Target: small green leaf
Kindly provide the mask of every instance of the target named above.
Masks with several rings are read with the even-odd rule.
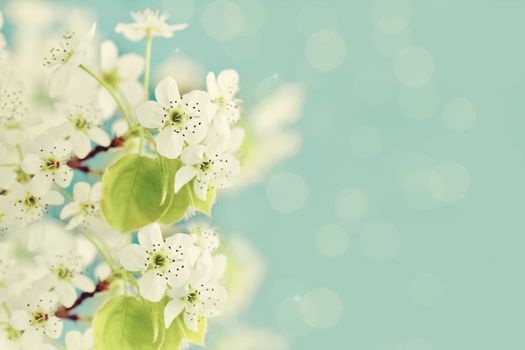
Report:
[[[214,203],[216,194],[216,189],[212,189],[208,191],[208,193],[207,200],[205,201],[200,200],[191,190],[189,191],[191,198],[191,204],[196,210],[205,214],[209,216],[211,216],[211,209]],[[192,181],[191,184],[193,184],[194,183]],[[191,186],[193,189],[193,185]],[[189,183],[188,185],[185,186],[189,186]]]
[[[174,193],[174,184],[175,174],[182,165],[182,163],[179,159],[173,160],[169,160],[164,158],[164,162],[166,165],[168,195],[165,203],[166,209],[158,221],[164,224],[173,224],[183,219],[191,202],[190,199],[190,191],[188,186],[183,186],[178,193]]]
[[[102,192],[101,209],[108,222],[116,229],[123,232],[128,232],[146,225],[155,221],[166,211],[166,205],[161,205],[163,198],[163,172],[159,161],[136,154],[131,154],[120,159],[105,172],[102,181]]]
[[[201,319],[199,322],[199,327],[197,332],[194,332],[188,329],[185,324],[183,318],[183,313],[177,317],[166,331],[164,345],[161,349],[163,350],[178,349],[178,348],[183,340],[188,342],[194,344],[204,347],[205,345],[205,336],[207,325],[206,319]]]
[[[158,308],[152,306],[153,304],[134,297],[118,296],[109,300],[95,315],[93,323],[94,333],[94,350],[126,350],[130,349],[141,350],[148,350],[158,348],[161,344],[155,341],[160,337],[154,330],[161,330],[164,334],[164,327],[159,328],[158,317]],[[163,341],[164,335],[163,333],[161,339]]]

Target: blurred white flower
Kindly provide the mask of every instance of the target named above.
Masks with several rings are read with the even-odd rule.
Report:
[[[95,289],[94,283],[86,276],[81,272],[85,269],[82,256],[73,251],[67,251],[63,253],[57,253],[47,256],[38,257],[37,261],[44,264],[50,272],[34,282],[35,287],[45,290],[53,289],[56,293],[60,304],[66,307],[71,307],[76,299],[76,288],[82,291],[91,292]]]
[[[62,93],[68,86],[70,82],[71,70],[75,69],[84,61],[86,54],[86,47],[88,43],[94,36],[96,29],[96,24],[95,22],[86,34],[80,36],[74,32],[64,34],[59,44],[49,50],[49,55],[44,60],[44,65],[52,69],[49,85],[49,93],[51,97],[55,97]]]
[[[82,159],[88,154],[91,149],[91,141],[102,146],[109,146],[111,141],[108,135],[100,126],[103,122],[101,110],[97,105],[92,103],[87,105],[77,104],[71,107],[61,104],[57,104],[57,108],[65,115],[66,121],[51,130],[57,137],[65,138],[71,143],[73,152],[77,157]]]
[[[100,52],[101,58],[101,79],[112,88],[122,94],[130,108],[134,108],[143,99],[143,89],[139,79],[144,70],[144,59],[139,55],[132,53],[125,54],[120,56],[118,54],[118,49],[112,41],[107,40],[102,43]],[[117,105],[115,101],[105,88],[99,86],[98,91],[98,99],[105,118],[112,116],[117,109]]]
[[[154,37],[163,37],[168,38],[172,37],[174,32],[182,30],[189,26],[185,23],[172,25],[167,24],[166,21],[169,16],[167,13],[161,13],[148,8],[143,11],[130,12],[135,23],[124,24],[120,23],[116,26],[115,31],[124,35],[125,38],[131,41],[140,41],[148,34]]]
[[[8,255],[3,255],[0,259],[0,304],[6,302],[9,296],[9,289],[12,284],[23,279],[24,275],[18,271],[15,263]]]
[[[235,70],[229,69],[220,72],[216,79],[214,72],[209,72],[206,80],[208,92],[214,104],[216,104],[218,108],[214,123],[221,125],[220,129],[228,127],[226,123],[232,123],[238,121],[241,115],[240,110],[239,101],[234,98],[239,89],[239,75]]]
[[[240,171],[240,165],[237,159],[231,153],[222,153],[218,150],[214,149],[210,146],[196,145],[190,145],[184,149],[181,155],[181,159],[185,165],[178,170],[175,176],[174,189],[176,193],[187,183],[196,177],[194,184],[194,191],[198,198],[205,201],[209,190],[213,188],[226,188],[229,184],[229,180]]]
[[[177,158],[181,154],[183,146],[185,142],[191,145],[199,143],[206,137],[207,129],[207,125],[215,113],[215,109],[207,92],[195,90],[180,97],[178,87],[176,82],[172,77],[167,77],[159,83],[155,90],[156,101],[148,101],[144,102],[138,106],[136,112],[139,123],[146,128],[158,129],[159,133],[155,137],[156,144],[160,154],[171,159]]]
[[[128,245],[122,249],[119,254],[120,261],[122,265],[126,270],[131,271],[142,272],[143,274],[139,281],[139,287],[141,295],[146,299],[155,302],[160,301],[164,295],[168,285],[173,288],[179,287],[183,285],[188,281],[191,272],[190,267],[192,260],[194,246],[194,242],[190,235],[184,234],[175,234],[165,239],[163,239],[159,224],[151,224],[138,231],[138,238],[140,245],[134,244]]]
[[[63,326],[63,321],[54,315],[57,304],[57,297],[55,293],[47,292],[38,292],[29,288],[21,294],[21,304],[23,308],[15,310],[12,315],[11,324],[16,330],[24,331],[21,337],[20,342],[24,349],[38,349],[42,342],[44,335],[52,339],[58,339],[61,334]]]
[[[8,193],[8,198],[13,201],[13,214],[17,220],[26,223],[37,221],[42,217],[43,211],[47,210],[49,205],[59,205],[63,203],[63,198],[57,191],[49,191],[49,188],[44,188],[40,182],[39,183],[35,177],[25,184],[21,184],[17,182],[12,185]]]
[[[84,333],[76,330],[70,331],[66,334],[65,339],[66,350],[92,350],[94,346],[94,339],[93,328],[89,327]]]
[[[175,318],[182,313],[185,324],[190,330],[197,331],[200,318],[210,318],[220,314],[222,306],[226,302],[227,296],[226,289],[216,282],[209,283],[205,282],[195,285],[189,284],[184,287],[171,289],[167,294],[173,299],[167,303],[164,312],[165,326],[168,328]]]
[[[49,189],[53,181],[59,186],[64,188],[69,186],[73,177],[73,170],[66,164],[71,151],[71,143],[63,140],[54,140],[48,135],[40,135],[35,141],[36,147],[38,154],[31,153],[27,154],[24,159],[22,164],[22,168],[26,173],[34,175],[33,180],[40,186],[45,189]]]
[[[290,348],[288,341],[281,335],[269,330],[247,327],[246,325],[241,327],[236,327],[214,338],[209,346],[210,349],[215,350],[265,350],[269,349],[276,350],[286,350]]]
[[[100,218],[101,182],[98,182],[91,187],[87,182],[77,182],[73,189],[73,196],[74,200],[70,203],[64,206],[60,214],[60,220],[72,219],[65,228],[69,230],[73,229],[81,225],[86,228],[91,224],[93,220]]]
[[[273,166],[298,152],[302,142],[300,134],[292,130],[287,130],[288,126],[296,121],[301,115],[305,97],[303,87],[293,84],[283,86],[277,91],[260,102],[252,111],[248,120],[249,138],[246,142],[250,146],[242,152],[242,172],[235,178],[235,187],[241,187],[263,178]]]
[[[193,90],[199,89],[206,76],[205,70],[200,64],[188,57],[178,52],[175,57],[171,57],[156,70],[155,75],[155,81],[161,81],[164,77],[169,76],[173,77],[177,82],[181,94],[183,94]]]
[[[27,111],[24,101],[24,90],[21,83],[6,77],[0,77],[0,139],[2,139],[9,144],[15,145],[21,143],[24,139],[24,131],[28,124],[28,120],[26,115]]]

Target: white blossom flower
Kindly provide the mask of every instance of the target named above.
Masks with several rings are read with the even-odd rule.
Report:
[[[57,295],[59,303],[66,307],[72,306],[76,298],[76,288],[85,292],[92,292],[95,288],[94,283],[86,276],[82,272],[84,269],[83,257],[74,251],[68,251],[65,253],[57,253],[47,256],[38,257],[37,261],[47,266],[49,272],[38,280],[34,282],[35,286],[42,289],[47,290],[53,289]]]
[[[57,191],[50,191],[42,186],[40,182],[36,181],[35,177],[25,184],[21,184],[16,182],[9,188],[8,196],[13,202],[13,214],[16,219],[24,223],[30,223],[38,220],[43,216],[43,211],[47,210],[49,205],[59,205],[63,203],[63,198]]]
[[[24,139],[24,132],[28,124],[28,120],[26,117],[26,106],[24,102],[24,90],[20,82],[9,79],[0,79],[0,138],[13,145],[21,143]]]
[[[131,107],[135,107],[143,98],[143,88],[139,80],[144,70],[144,58],[134,53],[130,53],[119,56],[117,46],[111,41],[107,40],[102,43],[101,48],[101,79],[112,88],[122,94],[127,102]],[[114,99],[104,87],[98,87],[98,98],[103,114],[105,118],[112,116],[117,109],[117,105]]]
[[[185,23],[172,25],[167,24],[166,21],[169,16],[167,13],[161,13],[148,8],[143,11],[131,12],[131,15],[134,20],[134,23],[126,24],[120,23],[116,26],[115,31],[124,35],[125,38],[131,41],[140,41],[148,34],[154,37],[161,37],[168,38],[172,37],[174,32],[185,29],[189,24]]]
[[[53,133],[62,138],[66,138],[71,143],[73,153],[79,158],[85,158],[91,149],[91,141],[102,146],[109,146],[111,141],[108,135],[100,126],[103,122],[102,113],[101,109],[93,103],[90,104],[77,104],[73,106],[69,106],[58,104],[57,107],[62,111],[66,118],[65,122],[52,129]]]
[[[167,328],[182,312],[185,324],[191,331],[197,331],[200,318],[208,318],[220,315],[222,305],[224,304],[227,298],[227,293],[225,288],[219,284],[213,282],[211,283],[202,283],[195,285],[188,284],[184,287],[171,289],[167,294],[173,299],[167,303],[164,311],[165,325]]]
[[[94,347],[94,340],[93,327],[89,327],[84,333],[76,330],[70,331],[66,334],[65,339],[66,350],[92,350]]]
[[[92,222],[100,217],[101,182],[98,182],[91,187],[87,182],[77,182],[73,189],[73,195],[74,201],[64,206],[60,214],[60,220],[72,219],[65,228],[69,230],[73,229],[81,225],[88,228]]]
[[[53,140],[49,135],[41,135],[35,140],[36,148],[39,154],[30,153],[26,155],[22,164],[22,168],[26,173],[34,175],[33,180],[40,184],[43,188],[48,189],[54,181],[59,186],[64,188],[69,186],[73,177],[73,170],[66,164],[71,151],[71,143],[64,140]]]
[[[239,89],[239,75],[235,70],[229,69],[220,72],[216,78],[214,72],[209,72],[206,80],[208,92],[214,104],[216,104],[218,108],[215,122],[220,123],[223,128],[226,127],[227,123],[232,123],[238,121],[240,117],[240,101],[234,98]]]
[[[0,304],[5,303],[9,296],[9,289],[12,284],[23,279],[24,275],[20,272],[17,271],[15,263],[8,256],[3,253],[3,256],[0,257]]]
[[[195,245],[200,248],[204,251],[212,253],[218,249],[220,245],[220,238],[218,233],[206,223],[198,223],[190,226],[190,233],[195,241]]]
[[[137,118],[140,124],[147,128],[159,129],[159,133],[155,137],[157,147],[160,154],[171,159],[177,158],[181,154],[184,143],[193,144],[197,144],[203,140],[206,136],[207,130],[207,125],[215,113],[215,106],[211,103],[209,95],[203,91],[196,90],[186,94],[181,97],[178,88],[176,81],[171,77],[167,77],[160,82],[155,90],[156,101],[146,101],[139,105],[136,110]]]
[[[15,213],[15,208],[14,203],[12,199],[5,195],[0,195],[0,240],[4,238],[6,233],[10,230],[18,226],[19,222],[16,220]]]
[[[239,173],[240,169],[240,165],[237,159],[230,153],[221,153],[209,146],[199,145],[190,145],[181,153],[181,159],[185,165],[178,170],[175,176],[174,190],[177,192],[187,183],[195,177],[196,178],[193,184],[194,191],[198,198],[202,200],[206,200],[208,191],[213,188],[224,188],[228,186],[231,178]]]
[[[119,254],[119,258],[122,265],[127,271],[133,271],[142,272],[143,274],[139,281],[139,287],[141,295],[146,299],[155,302],[160,301],[164,295],[168,285],[174,288],[182,286],[189,280],[191,265],[194,254],[194,245],[193,240],[190,235],[178,233],[171,236],[166,239],[163,239],[159,224],[151,224],[138,231],[138,238],[140,245],[134,244],[128,245],[122,249]]]
[[[0,142],[0,189],[7,189],[15,182],[16,178],[16,174],[15,167],[10,166],[2,163],[9,163],[9,157],[8,150]]]
[[[62,331],[63,325],[63,321],[54,315],[57,304],[57,297],[55,293],[47,292],[38,292],[29,288],[23,292],[21,297],[23,308],[15,310],[12,315],[11,324],[16,330],[24,331],[21,337],[20,342],[25,349],[38,349],[42,342],[44,335],[52,339],[58,339]]]
[[[44,60],[44,65],[52,69],[49,85],[49,93],[51,97],[55,97],[65,91],[70,83],[71,71],[83,63],[86,56],[86,47],[88,43],[94,36],[96,29],[96,23],[94,23],[88,31],[88,32],[81,36],[74,32],[67,33],[63,35],[58,46],[51,48],[48,55]]]

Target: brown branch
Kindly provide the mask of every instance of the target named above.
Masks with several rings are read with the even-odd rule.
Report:
[[[91,173],[91,168],[83,163],[90,159],[95,157],[98,153],[106,152],[111,149],[114,148],[122,147],[124,143],[125,139],[122,137],[114,137],[111,141],[110,146],[97,146],[90,151],[84,158],[73,157],[67,161],[67,164],[70,168],[78,170],[85,173]]]
[[[109,281],[99,281],[96,286],[94,292],[84,292],[80,294],[72,305],[68,308],[64,307],[59,308],[55,313],[55,317],[56,316],[63,319],[68,319],[74,321],[79,320],[80,316],[70,312],[80,305],[86,300],[96,295],[96,294],[107,290],[109,286]]]

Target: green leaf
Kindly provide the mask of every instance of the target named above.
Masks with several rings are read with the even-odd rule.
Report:
[[[166,331],[164,344],[163,345],[162,350],[178,349],[180,345],[183,340],[203,347],[205,346],[205,336],[207,325],[206,319],[201,319],[199,322],[199,328],[197,332],[194,332],[188,329],[185,324],[183,318],[183,313],[177,317]]]
[[[102,180],[102,192],[101,209],[108,222],[116,229],[123,232],[131,231],[156,221],[166,209],[166,203],[161,205],[163,198],[163,173],[160,161],[136,154],[132,154],[122,158],[106,170]]]
[[[126,350],[130,349],[141,350],[147,350],[159,348],[162,344],[164,340],[164,328],[158,320],[163,314],[159,315],[160,309],[157,305],[134,297],[122,296],[118,296],[109,300],[95,315],[93,323],[94,333],[94,350]],[[159,331],[163,332],[162,336],[159,336]]]
[[[174,160],[170,160],[163,158],[167,171],[167,188],[168,194],[166,202],[166,209],[158,221],[164,224],[172,224],[182,220],[188,208],[191,203],[190,190],[188,186],[183,186],[178,193],[174,193],[174,180],[176,172],[182,167],[182,163],[179,159]]]
[[[214,203],[216,194],[216,189],[212,189],[208,191],[208,196],[206,201],[201,200],[194,194],[192,190],[189,190],[189,191],[191,198],[191,204],[196,210],[209,216],[211,216],[211,209]],[[193,184],[194,183],[192,181],[191,184]],[[193,185],[191,186],[193,189]],[[188,185],[185,186],[189,186],[189,183]]]

